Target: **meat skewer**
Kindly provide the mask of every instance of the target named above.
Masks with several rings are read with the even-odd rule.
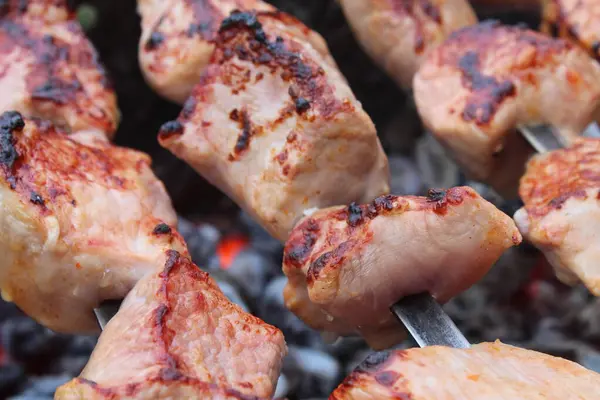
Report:
[[[421,399],[454,400],[479,399],[494,400],[514,399],[591,400],[597,399],[600,385],[600,375],[573,362],[556,357],[495,342],[477,344],[468,349],[456,349],[435,346],[421,349],[398,350],[372,354],[347,377],[330,396],[329,400],[364,400]]]
[[[462,0],[441,1],[437,0],[341,0],[340,5],[358,41],[368,54],[404,89],[411,89],[414,75],[429,52],[455,30],[477,23],[477,18],[468,1]]]
[[[415,76],[414,93],[418,110],[425,125],[452,154],[457,162],[474,179],[486,182],[500,193],[509,197],[516,195],[518,179],[523,175],[525,163],[532,151],[526,140],[514,132],[521,128],[526,132],[531,125],[550,124],[561,143],[566,146],[589,125],[600,117],[600,66],[582,50],[561,39],[553,39],[523,28],[502,26],[492,21],[459,30],[441,45],[434,49]]]
[[[81,375],[57,390],[55,399],[111,399],[120,398],[137,399],[160,398],[211,398],[215,399],[270,398],[274,392],[286,346],[281,331],[246,313],[227,299],[210,276],[177,252],[171,250],[166,252],[164,267],[142,278],[124,300],[120,310],[106,326],[92,355]]]
[[[0,286],[4,299],[13,301],[29,315],[47,327],[60,332],[96,332],[98,328],[91,310],[103,300],[122,298],[144,274],[160,266],[160,255],[168,248],[186,253],[186,247],[181,238],[172,228],[176,222],[176,216],[164,187],[151,171],[149,158],[144,154],[112,145],[94,133],[83,132],[70,135],[42,120],[23,118],[19,113],[12,111],[0,115],[0,159],[2,208],[0,245],[4,256],[0,264]]]
[[[541,28],[545,33],[556,36],[562,37],[580,46],[590,53],[596,60],[600,60],[600,36],[597,30],[597,26],[600,19],[600,3],[596,0],[544,0],[543,5],[542,24]]]
[[[483,199],[472,188],[461,187],[445,190],[431,190],[428,197],[386,195],[375,199],[371,204],[334,207],[317,211],[301,220],[285,244],[283,270],[289,280],[284,292],[286,306],[314,329],[339,335],[361,334],[372,348],[387,348],[404,339],[404,335],[389,308],[398,300],[415,294],[427,292],[432,294],[438,302],[445,302],[480,279],[504,251],[520,242],[521,237],[512,219]],[[410,307],[414,298],[407,297],[407,307],[421,309],[428,307]],[[463,340],[457,345],[466,346]]]
[[[164,188],[151,171],[149,158],[141,153],[111,145],[106,139],[113,137],[119,118],[115,94],[98,59],[97,53],[86,37],[67,1],[32,0],[27,2],[5,2],[0,9],[0,42],[3,54],[0,88],[5,95],[0,102],[1,137],[2,203],[3,236],[0,240],[5,256],[0,264],[0,288],[4,298],[13,301],[37,321],[55,330],[65,332],[96,332],[97,326],[91,309],[105,298],[120,298],[126,294],[145,269],[153,268],[147,257],[167,246],[186,252],[178,234],[169,232],[177,218]],[[169,231],[157,236],[153,231],[159,225]],[[121,215],[126,206],[130,215]]]
[[[569,148],[547,152],[534,157],[528,164],[525,175],[521,178],[520,195],[526,205],[515,213],[514,218],[521,232],[537,247],[541,250],[554,268],[558,278],[565,283],[572,285],[582,281],[593,295],[600,296],[600,273],[597,262],[596,245],[598,238],[593,222],[598,213],[597,206],[599,186],[597,180],[600,157],[600,139],[588,138],[579,138]]]
[[[224,20],[212,44],[215,49],[211,62],[177,120],[164,125],[159,137],[161,144],[189,163],[199,172],[233,198],[279,240],[284,240],[303,213],[314,209],[355,200],[367,201],[388,191],[388,173],[387,162],[369,118],[362,110],[342,77],[332,63],[322,61],[322,54],[309,42],[294,33],[303,30],[298,21],[290,31],[288,17],[268,12],[234,12]],[[264,103],[265,96],[271,100],[267,107]],[[438,317],[438,322],[450,320]],[[448,331],[445,325],[440,331]]]

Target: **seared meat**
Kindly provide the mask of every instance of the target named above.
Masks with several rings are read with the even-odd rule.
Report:
[[[544,0],[544,10],[543,15],[542,30],[549,34],[563,37],[580,45],[588,51],[598,60],[600,60],[600,33],[598,30],[598,24],[600,24],[600,2],[596,0]]]
[[[142,18],[142,34],[139,49],[141,66],[148,82],[162,95],[175,102],[183,103],[190,94],[208,65],[214,48],[214,43],[221,21],[234,10],[271,12],[285,19],[286,28],[301,40],[310,42],[326,61],[333,63],[325,42],[319,34],[309,29],[295,18],[278,12],[274,7],[260,0],[174,0],[168,1],[146,0],[138,0],[138,10]]]
[[[573,362],[541,353],[495,342],[478,344],[468,349],[458,349],[436,346],[372,354],[348,376],[328,399],[333,400],[406,399],[423,400],[466,400],[471,399],[484,400],[597,400],[600,386],[600,375]]]
[[[66,8],[66,0],[3,1],[0,11],[0,91],[3,95],[0,99],[0,112],[16,110],[28,117],[38,117],[47,119],[70,132],[92,130],[111,137],[116,129],[119,117],[115,94],[98,59],[98,54],[84,34],[72,11]]]
[[[174,248],[185,252],[181,237],[170,228],[176,224],[176,216],[163,185],[151,171],[149,157],[136,151],[110,145],[106,140],[88,133],[78,133],[70,136],[39,120],[24,120],[17,112],[5,112],[0,118],[0,265],[0,292],[5,300],[13,301],[30,316],[51,329],[64,332],[93,332],[99,330],[92,309],[105,299],[121,299],[144,274],[161,267],[164,249]]]
[[[600,139],[583,138],[576,140],[572,147],[536,156],[529,162],[526,173],[521,180],[520,195],[526,205],[515,214],[515,220],[522,234],[542,251],[553,266],[559,279],[568,284],[583,282],[594,295],[600,296],[600,234],[595,223],[597,217],[600,221]]]
[[[276,328],[246,313],[227,299],[212,278],[186,258],[173,251],[168,251],[164,270],[145,276],[134,288],[124,301],[118,313],[107,325],[87,365],[79,377],[58,389],[55,399],[113,399],[117,398],[138,399],[226,399],[269,398],[273,395],[286,347],[282,333]]]
[[[403,88],[411,88],[413,77],[428,52],[440,43],[452,32],[460,28],[477,23],[477,19],[467,0],[340,0],[340,4],[358,40],[367,53]]]
[[[187,162],[208,180],[225,192],[278,239],[285,240],[294,225],[306,210],[357,201],[366,201],[388,191],[389,174],[386,157],[383,152],[373,124],[337,69],[323,61],[319,53],[308,42],[298,41],[286,31],[285,20],[271,13],[234,13],[222,23],[213,60],[176,121],[166,123],[161,130],[159,140],[162,145]]]
[[[553,125],[567,143],[576,137],[589,123],[598,119],[600,102],[600,67],[585,52],[565,41],[551,38],[522,28],[502,26],[492,21],[458,31],[432,52],[415,77],[414,86],[415,100],[424,123],[453,155],[456,160],[473,179],[488,182],[501,193],[507,195],[516,194],[517,184],[531,149],[515,130],[518,125],[543,123]]]
[[[287,307],[313,328],[343,335],[360,333],[373,348],[387,348],[402,339],[403,332],[388,308],[404,296],[429,291],[439,302],[444,302],[477,282],[507,248],[520,243],[522,238],[512,220],[468,187],[460,187],[447,190],[430,190],[428,197],[383,195],[367,205],[355,205],[320,210],[307,217],[296,226],[285,246],[283,269],[289,280],[284,292]]]

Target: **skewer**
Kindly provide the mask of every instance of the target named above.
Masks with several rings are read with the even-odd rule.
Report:
[[[392,306],[391,310],[395,315],[404,325],[420,347],[438,345],[457,348],[469,348],[470,344],[451,319],[433,297],[428,292],[405,297]]]
[[[111,320],[118,311],[122,302],[121,300],[109,300],[101,303],[99,307],[94,309],[94,313],[98,321],[99,326],[103,330],[108,322]]]
[[[427,292],[403,298],[392,306],[391,310],[404,325],[420,347],[439,345],[457,348],[469,348],[470,344],[453,322],[431,295]],[[539,125],[523,125],[518,127],[519,131],[538,154],[566,147],[566,145],[555,132],[552,126],[541,124]],[[589,132],[593,130],[588,127]]]

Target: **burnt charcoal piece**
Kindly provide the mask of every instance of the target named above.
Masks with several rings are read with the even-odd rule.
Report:
[[[24,370],[21,366],[14,364],[9,364],[5,365],[0,365],[0,398],[5,399],[12,395],[16,393],[22,385],[25,382],[26,378]]]
[[[71,379],[73,377],[66,374],[55,376],[48,376],[30,379],[26,384],[24,390],[17,396],[12,399],[14,400],[39,400],[46,399],[50,400],[52,399],[57,388]]]
[[[68,344],[70,339],[68,335],[57,334],[42,326],[27,317],[19,317],[5,321],[1,328],[0,333],[2,344],[8,353],[11,359],[23,364],[28,372],[33,372],[40,373],[55,359],[64,351]]]
[[[264,293],[265,287],[269,281],[280,269],[279,265],[274,264],[271,259],[265,255],[253,249],[246,249],[241,251],[236,255],[231,264],[225,271],[228,276],[240,287],[243,293],[254,300],[257,299]]]
[[[274,238],[259,224],[249,215],[245,212],[240,212],[239,218],[239,222],[244,225],[246,231],[250,237],[250,245],[253,249],[265,254],[268,254],[278,266],[282,264],[283,244]]]
[[[326,346],[318,332],[310,328],[306,325],[295,315],[288,310],[284,305],[283,290],[287,281],[286,276],[280,276],[269,282],[262,295],[258,300],[257,316],[266,322],[276,326],[281,330],[286,338],[287,343],[308,347],[314,349],[325,349]],[[289,375],[291,380],[292,375]]]
[[[309,348],[290,346],[288,351],[287,362],[284,366],[283,370],[290,379],[290,384],[294,388],[294,392],[299,399],[319,398],[326,398],[340,382],[343,376],[343,372],[339,361],[325,352]]]
[[[208,265],[212,255],[215,254],[216,247],[221,237],[219,230],[211,224],[204,224],[198,225],[180,216],[178,219],[178,230],[186,242],[193,261],[198,265],[203,267]]]

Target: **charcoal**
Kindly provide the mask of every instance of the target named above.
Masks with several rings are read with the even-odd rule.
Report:
[[[415,154],[418,168],[424,185],[429,188],[447,188],[455,186],[459,183],[460,172],[457,165],[446,153],[444,149],[434,137],[431,133],[427,133],[419,139],[415,149]]]
[[[56,374],[60,374],[62,373],[67,374],[70,376],[75,376],[79,375],[87,363],[89,359],[90,354],[84,355],[75,355],[68,353],[53,362],[48,370],[49,373]]]
[[[283,245],[279,241],[274,238],[246,212],[240,212],[240,222],[244,225],[250,236],[250,244],[252,248],[260,252],[271,256],[279,266],[281,265],[283,249]]]
[[[600,373],[600,352],[592,351],[594,352],[589,352],[581,357],[581,364],[585,367],[596,372]]]
[[[53,399],[55,390],[60,386],[72,379],[72,376],[64,374],[63,375],[51,376],[40,378],[32,378],[27,384],[23,392],[11,399],[12,400],[47,400]]]
[[[22,316],[24,314],[12,303],[3,301],[0,297],[0,323],[8,319],[10,319],[18,316]]]
[[[285,398],[288,393],[289,393],[290,389],[289,381],[285,374],[281,374],[278,380],[276,390],[274,394],[274,398],[277,399],[281,399]]]
[[[411,160],[405,157],[399,156],[392,156],[388,159],[391,175],[390,192],[394,194],[403,195],[417,195],[422,193],[424,188],[416,164]]]
[[[1,335],[3,347],[7,350],[10,357],[14,360],[21,363],[26,366],[28,370],[32,370],[39,371],[50,360],[54,359],[61,354],[68,345],[70,339],[68,335],[58,334],[38,324],[34,321],[26,317],[18,317],[4,322],[1,329]]]
[[[247,296],[253,299],[258,299],[264,291],[266,285],[272,277],[278,273],[280,266],[274,263],[271,258],[267,257],[262,253],[253,249],[246,249],[239,252],[235,257],[231,265],[226,268],[225,272],[238,286]]]
[[[294,388],[294,393],[298,398],[303,399],[314,397],[327,397],[331,392],[339,383],[343,377],[340,363],[332,356],[324,352],[308,348],[293,346],[289,346],[287,359],[288,357],[291,361],[286,367],[295,372],[286,374],[294,381],[291,383]]]
[[[12,363],[8,363],[10,364],[0,365],[0,398],[6,398],[14,394],[26,380],[25,370],[19,365]]]
[[[210,256],[214,254],[216,246],[221,236],[219,231],[213,226],[209,224],[203,224],[197,225],[182,217],[179,217],[178,226],[178,230],[185,240],[188,246],[189,251],[193,261],[198,265],[202,266],[209,264]]]
[[[238,290],[233,284],[221,279],[216,279],[216,281],[225,296],[232,302],[240,306],[243,310],[247,312],[251,312],[250,308],[248,307],[247,302],[243,299]]]
[[[266,322],[276,326],[283,332],[287,342],[303,346],[319,349],[324,349],[326,345],[323,341],[319,333],[311,329],[305,324],[295,315],[287,310],[284,303],[283,290],[288,279],[284,276],[273,279],[267,286],[258,304],[257,315]]]

